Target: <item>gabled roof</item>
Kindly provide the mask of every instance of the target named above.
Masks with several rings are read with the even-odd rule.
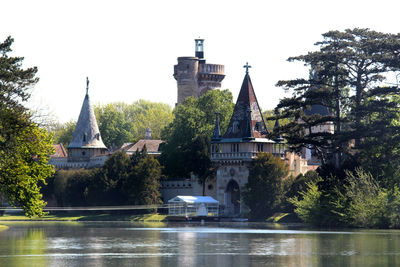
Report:
[[[137,151],[137,150],[142,151],[144,147],[145,145],[146,147],[147,153],[152,154],[156,153],[160,153],[159,148],[160,144],[164,141],[160,140],[154,140],[142,139],[138,141],[138,142],[131,146],[127,149],[126,150],[127,153],[133,153]]]
[[[55,151],[54,154],[50,155],[51,158],[59,158],[66,157],[68,156],[67,152],[64,147],[62,143],[58,144],[53,144],[53,147]]]
[[[102,140],[93,108],[90,103],[88,92],[86,93],[80,113],[73,136],[72,140],[67,148],[100,148],[107,149]]]
[[[252,85],[250,77],[248,73],[246,73],[242,85],[230,122],[227,130],[223,137],[224,138],[244,138],[248,139],[259,138],[265,138],[267,131],[257,99]]]
[[[209,196],[177,196],[167,201],[170,203],[171,202],[175,202],[194,203],[213,203],[217,204],[220,202]]]

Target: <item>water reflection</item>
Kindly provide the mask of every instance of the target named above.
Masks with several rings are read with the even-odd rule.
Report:
[[[271,225],[239,225],[210,224],[203,226],[191,224],[185,225],[161,225],[121,223],[64,223],[31,222],[27,223],[7,223],[11,228],[0,233],[0,266],[130,266],[134,265],[139,266],[400,266],[400,231],[323,231],[294,229],[290,227],[276,229]]]

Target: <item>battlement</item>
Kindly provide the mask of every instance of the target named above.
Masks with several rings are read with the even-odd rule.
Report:
[[[211,74],[215,74],[224,75],[224,65],[216,64],[199,64],[199,73],[204,74],[202,73]]]

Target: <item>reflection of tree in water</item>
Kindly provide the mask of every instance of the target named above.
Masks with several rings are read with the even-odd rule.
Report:
[[[5,244],[8,248],[8,255],[16,255],[16,257],[13,256],[5,258],[6,262],[0,262],[1,266],[19,266],[26,266],[28,261],[30,266],[48,266],[48,262],[46,257],[44,256],[47,247],[46,236],[43,229],[37,228],[27,228],[24,233],[20,235],[17,233],[8,237],[8,238],[0,240],[0,246],[4,247]],[[2,250],[2,254],[6,251]],[[29,258],[29,261],[26,259]]]

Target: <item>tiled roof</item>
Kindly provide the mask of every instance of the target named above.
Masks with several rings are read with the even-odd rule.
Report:
[[[142,139],[140,140],[132,146],[125,151],[129,153],[132,153],[138,151],[136,150],[142,151],[144,146],[146,146],[147,152],[150,153],[158,153],[160,152],[159,149],[160,144],[164,141],[160,140],[152,140]]]
[[[88,92],[85,97],[73,136],[72,140],[67,148],[102,148],[106,149],[106,147],[102,141],[96,118],[94,112],[93,108],[90,103]]]
[[[242,85],[230,122],[227,130],[223,137],[224,138],[265,138],[267,133],[265,125],[259,105],[248,73],[246,73]]]
[[[68,156],[67,152],[64,147],[62,143],[58,144],[53,144],[53,149],[54,147],[55,153],[49,156],[52,158],[59,158],[66,157]]]

